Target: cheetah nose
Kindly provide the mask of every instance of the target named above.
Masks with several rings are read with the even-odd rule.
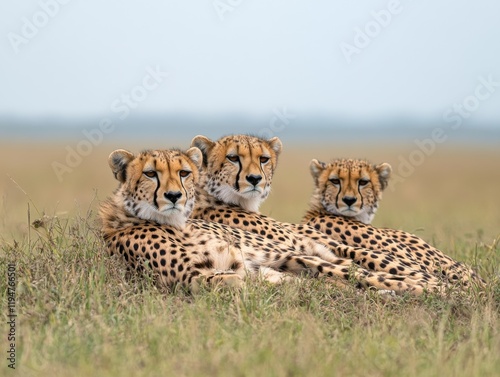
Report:
[[[343,202],[350,207],[353,204],[358,200],[354,197],[344,196],[342,199]]]
[[[255,175],[251,174],[247,176],[246,175],[246,180],[251,184],[255,186],[262,180],[262,176],[260,175]]]
[[[182,193],[179,191],[175,192],[168,192],[164,194],[165,198],[169,200],[174,204],[182,197]]]

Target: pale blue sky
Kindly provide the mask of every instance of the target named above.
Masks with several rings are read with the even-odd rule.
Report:
[[[343,42],[354,46],[355,29],[374,25],[373,11],[387,10],[391,1],[334,1],[252,0],[188,1],[73,0],[55,10],[54,0],[1,2],[0,8],[0,115],[32,116],[47,115],[87,117],[106,116],[114,102],[140,84],[147,74],[147,67],[157,67],[170,74],[133,110],[139,113],[227,113],[264,114],[285,106],[295,114],[310,113],[354,118],[404,116],[441,119],[445,111],[474,93],[482,77],[500,81],[500,1],[402,1],[387,26],[376,29],[369,45],[347,61],[340,47]],[[500,85],[485,99],[481,99],[473,115],[474,120],[500,123]],[[31,22],[48,23],[28,38],[23,34],[24,16]],[[221,18],[213,6],[222,4],[235,4]],[[55,16],[44,16],[41,3],[53,4],[49,9]],[[17,54],[11,40],[17,40]]]

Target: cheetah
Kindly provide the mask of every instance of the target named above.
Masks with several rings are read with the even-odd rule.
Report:
[[[335,263],[348,260],[366,269],[407,277],[420,282],[423,286],[432,285],[446,285],[441,278],[431,275],[422,268],[420,263],[407,258],[402,259],[392,252],[384,249],[383,251],[346,245],[339,242],[307,224],[292,224],[279,221],[258,213],[259,206],[269,195],[272,179],[282,147],[281,141],[277,138],[266,140],[254,136],[242,135],[227,136],[215,141],[200,135],[192,140],[191,146],[199,148],[203,154],[203,167],[197,193],[197,200],[192,216],[193,218],[220,223],[257,234],[265,238],[293,248],[300,254],[308,254],[312,252],[328,262]]]
[[[388,184],[392,171],[391,166],[387,163],[375,165],[366,160],[354,159],[338,159],[331,162],[332,167],[330,177],[331,186],[329,186],[319,201],[328,212],[335,215],[345,217],[367,224],[371,223],[378,209],[382,194]],[[310,167],[311,173],[315,182],[324,164],[316,160],[312,160]]]
[[[429,289],[439,289],[431,284],[424,285],[412,278],[368,271],[347,260],[332,264],[314,255],[300,255],[292,248],[249,232],[219,224],[188,218],[194,208],[196,190],[202,158],[202,152],[196,148],[191,148],[185,152],[178,150],[151,150],[135,155],[125,150],[115,150],[109,157],[109,164],[120,186],[100,207],[102,230],[108,253],[121,255],[131,269],[144,270],[144,265],[149,265],[161,284],[169,286],[181,285],[195,292],[203,284],[242,286],[245,277],[261,276],[272,283],[281,281],[291,274],[315,277],[324,277],[342,286],[353,280],[361,288],[371,288],[418,295]]]
[[[443,276],[449,281],[454,283],[459,282],[466,285],[471,280],[483,286],[484,281],[469,267],[465,264],[454,260],[420,238],[404,231],[385,228],[376,228],[370,225],[379,205],[383,190],[387,187],[391,173],[391,166],[386,163],[374,165],[365,160],[339,159],[329,163],[324,163],[314,159],[310,162],[310,169],[314,182],[314,191],[309,205],[309,209],[305,215],[302,222],[326,234],[333,239],[348,245],[376,250],[381,248],[390,250],[400,259],[413,261],[420,264],[423,270],[435,276]]]

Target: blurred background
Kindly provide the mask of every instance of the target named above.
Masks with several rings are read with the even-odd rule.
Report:
[[[27,232],[29,222],[41,216],[69,216],[92,210],[117,186],[107,165],[107,155],[117,147],[137,151],[147,148],[188,147],[192,138],[199,133],[214,138],[233,133],[250,133],[265,137],[280,136],[285,146],[270,198],[261,211],[283,220],[300,221],[313,187],[308,168],[311,158],[358,157],[391,164],[395,175],[374,224],[406,229],[453,247],[452,233],[458,230],[474,243],[489,242],[500,234],[500,22],[500,3],[492,0],[476,3],[465,1],[374,1],[362,3],[349,1],[265,1],[211,0],[202,2],[109,0],[105,1],[32,0],[20,2],[4,2],[0,7],[0,194],[0,232],[4,241]]]

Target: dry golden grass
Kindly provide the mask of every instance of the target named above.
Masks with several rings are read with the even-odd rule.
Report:
[[[500,230],[500,196],[497,191],[500,184],[500,149],[493,147],[449,147],[443,144],[410,176],[386,191],[382,207],[376,217],[375,224],[381,226],[401,227],[407,230],[440,227],[444,233],[447,227],[460,228],[475,237],[478,231],[485,238],[495,237]],[[0,179],[2,230],[23,229],[26,223],[28,196],[39,211],[50,214],[69,213],[75,209],[75,204],[86,209],[94,199],[103,199],[112,192],[116,184],[107,165],[107,157],[113,149],[122,148],[138,151],[148,147],[155,148],[162,147],[153,143],[148,145],[114,144],[96,147],[72,173],[65,174],[61,183],[51,167],[53,161],[65,162],[65,144],[45,144],[27,143],[18,146],[4,143],[0,148],[1,153],[0,166]],[[407,157],[413,149],[412,145],[403,146],[383,145],[372,146],[360,145],[334,146],[286,145],[273,183],[273,192],[262,208],[262,212],[286,221],[298,222],[306,208],[312,189],[312,182],[308,168],[310,160],[314,158],[327,161],[335,157],[367,158],[373,162],[390,162],[397,175],[400,156]],[[171,145],[188,146],[189,140]]]
[[[397,182],[386,190],[381,208],[375,218],[374,225],[402,229],[415,233],[452,254],[456,252],[460,258],[470,254],[476,245],[482,243],[491,244],[500,234],[500,149],[493,147],[460,147],[443,144],[407,177],[401,182]],[[117,143],[96,147],[89,156],[84,157],[81,164],[70,173],[63,175],[63,182],[59,181],[52,167],[53,161],[64,162],[66,157],[66,145],[74,147],[74,143],[46,144],[30,143],[14,145],[4,143],[0,148],[2,155],[0,162],[0,190],[2,197],[0,208],[0,231],[4,239],[9,240],[16,234],[25,234],[28,229],[27,212],[30,205],[32,220],[43,215],[71,217],[77,209],[97,208],[98,204],[115,189],[116,183],[107,164],[107,157],[114,149],[123,148],[138,152],[143,149],[162,147],[154,143],[140,145]],[[374,162],[389,162],[393,167],[395,175],[399,175],[401,158],[407,159],[415,145],[347,145],[341,146],[315,145],[285,145],[274,180],[271,196],[262,208],[262,212],[283,221],[299,222],[306,208],[313,186],[309,171],[309,162],[313,157],[326,161],[338,157],[366,158]],[[188,146],[189,140],[173,142],[172,146]],[[455,237],[458,233],[463,240],[459,249],[456,244]]]

